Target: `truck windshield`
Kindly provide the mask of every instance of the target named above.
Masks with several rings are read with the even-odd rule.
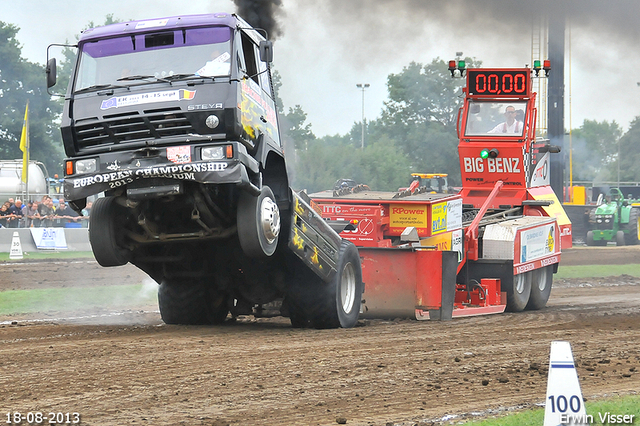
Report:
[[[479,101],[470,100],[468,112],[466,119],[465,136],[490,136],[506,137],[521,136],[524,132],[527,102],[519,101],[503,101],[499,102]]]
[[[206,77],[228,76],[230,72],[231,56],[231,29],[227,27],[209,27],[131,35],[101,39],[96,41],[89,41],[81,45],[79,68],[73,91],[79,91],[84,89],[147,83],[153,81],[175,77],[201,76]]]

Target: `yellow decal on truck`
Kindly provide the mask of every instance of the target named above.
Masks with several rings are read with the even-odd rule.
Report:
[[[447,202],[443,203],[439,203],[432,206],[432,219],[431,234],[434,235],[447,231]]]
[[[407,227],[426,228],[428,227],[428,222],[427,205],[403,204],[395,204],[390,207],[390,226],[393,227],[403,228]]]
[[[452,233],[448,232],[434,236],[421,239],[419,244],[422,246],[435,246],[437,250],[443,251],[447,251],[452,250]]]

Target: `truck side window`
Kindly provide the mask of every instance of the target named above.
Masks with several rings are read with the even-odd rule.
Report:
[[[258,61],[259,72],[259,76],[261,84],[263,90],[269,97],[273,98],[271,90],[271,86],[269,80],[269,74],[267,71],[267,63],[260,61]]]
[[[246,67],[246,71],[249,77],[251,77],[258,85],[259,82],[256,52],[256,47],[249,37],[244,33],[242,33],[242,48]]]

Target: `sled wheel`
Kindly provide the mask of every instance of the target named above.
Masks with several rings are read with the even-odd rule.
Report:
[[[548,265],[548,266],[532,271],[531,284],[531,291],[528,303],[526,307],[527,310],[538,310],[544,308],[550,296],[553,279],[553,265]]]
[[[221,324],[227,318],[228,308],[224,294],[220,293],[208,288],[204,283],[192,282],[182,282],[168,279],[163,281],[158,290],[158,300],[161,317],[166,324],[183,324],[187,325],[208,324]]]
[[[257,197],[250,194],[244,191],[240,193],[237,212],[237,222],[238,234],[242,250],[248,257],[257,258],[272,256],[275,251],[277,246],[280,229],[280,213],[272,191],[268,186],[264,186]]]
[[[514,275],[511,285],[507,287],[507,303],[506,310],[513,312],[520,312],[524,310],[529,300],[531,292],[531,285],[532,271],[531,271],[520,274]]]
[[[93,205],[90,217],[89,234],[89,238],[94,256],[97,262],[104,267],[125,265],[130,260],[130,251],[123,247],[123,241],[124,235],[123,231],[127,218],[127,212],[126,208],[118,204],[115,197],[103,197],[97,199]]]

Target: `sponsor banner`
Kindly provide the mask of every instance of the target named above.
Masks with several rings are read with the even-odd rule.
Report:
[[[454,251],[458,253],[458,262],[462,261],[463,251],[463,230],[461,229],[452,231],[430,237],[424,238],[420,240],[420,246],[435,246],[437,250],[444,251]]]
[[[453,230],[457,229],[462,228],[462,206],[463,202],[461,198],[460,199],[452,200],[447,202],[447,230]]]
[[[380,206],[354,205],[330,204],[321,204],[322,210],[322,215],[329,215],[333,220],[338,218],[334,216],[344,215],[346,216],[355,215],[367,215],[371,216],[376,215],[379,211],[382,216],[384,213]]]
[[[458,254],[458,262],[461,262],[463,258],[463,242],[464,240],[463,235],[464,231],[461,229],[452,231],[452,251],[456,251]]]
[[[68,249],[64,231],[64,228],[29,228],[35,244],[38,249]]]
[[[406,204],[394,204],[390,206],[390,228],[399,228],[401,233],[404,228],[409,227],[421,228],[423,229],[428,228],[428,205]]]
[[[446,202],[442,203],[432,204],[432,211],[431,234],[434,235],[448,231],[447,230],[447,203]]]
[[[130,95],[114,97],[102,101],[100,109],[104,110],[151,103],[166,102],[171,102],[183,100],[191,100],[195,98],[196,92],[195,90],[177,89],[179,90],[162,91]]]
[[[435,246],[437,250],[442,251],[449,251],[453,250],[452,245],[452,233],[445,233],[425,238],[420,240],[420,246]]]
[[[518,265],[519,266],[514,266],[513,271],[514,274],[519,274],[541,268],[550,265],[555,264],[560,262],[560,255],[554,255],[549,257],[524,264]]]
[[[462,228],[462,199],[457,199],[432,205],[432,218],[431,233],[433,235]]]
[[[520,234],[520,252],[519,263],[523,264],[547,256],[556,252],[556,245],[555,224],[552,223],[521,231]]]
[[[130,184],[137,180],[151,178],[162,178],[185,181],[193,181],[203,183],[239,183],[242,179],[241,164],[236,162],[213,161],[195,163],[177,164],[173,163],[135,168],[126,168],[106,173],[98,173],[81,175],[76,177],[67,177],[64,181],[64,187],[65,199],[76,200],[105,191],[115,189]]]
[[[191,147],[187,145],[186,146],[182,146],[168,147],[166,153],[167,151],[167,159],[172,162],[178,164],[182,164],[191,162]]]
[[[550,175],[549,171],[550,155],[547,151],[538,161],[534,170],[533,174],[531,178],[531,182],[530,187],[537,187],[541,186],[550,185]]]

